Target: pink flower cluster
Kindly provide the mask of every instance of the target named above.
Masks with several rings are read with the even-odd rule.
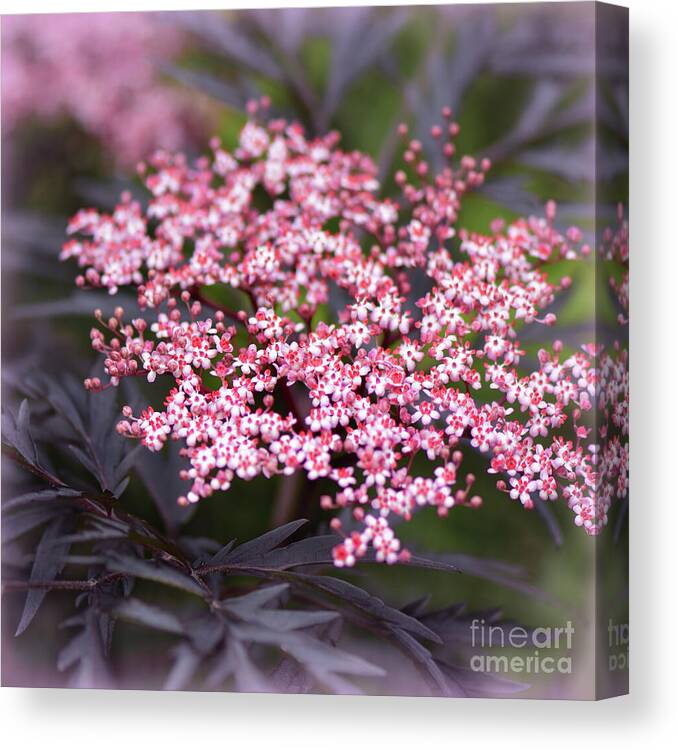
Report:
[[[598,391],[599,442],[596,446],[596,471],[598,479],[595,492],[599,515],[606,519],[607,512],[615,498],[622,499],[628,494],[629,472],[629,380],[628,351],[617,343],[612,353],[604,352],[600,355],[598,363],[600,381]]]
[[[145,209],[125,196],[111,215],[85,209],[73,218],[61,258],[75,258],[83,270],[77,284],[90,287],[136,286],[140,308],[153,313],[150,326],[141,317],[125,324],[122,309],[91,332],[93,347],[105,356],[105,370],[113,386],[129,375],[167,382],[164,406],[134,415],[128,406],[118,430],[157,452],[170,437],[183,442],[190,490],[179,502],[193,503],[242,480],[301,472],[333,489],[321,498],[324,509],[350,509],[356,526],[350,531],[335,517],[333,527],[345,536],[333,551],[336,566],[351,566],[372,547],[378,560],[392,563],[408,557],[391,525],[393,516],[408,520],[419,507],[433,506],[442,517],[454,506],[479,507],[482,499],[472,492],[474,477],[461,471],[465,451],[483,453],[500,489],[529,509],[537,502],[566,498],[579,525],[596,535],[606,521],[606,509],[596,498],[596,447],[587,445],[582,415],[596,404],[598,379],[591,346],[566,355],[560,342],[539,352],[535,370],[526,366],[518,334],[528,324],[555,325],[556,316],[547,310],[571,279],[559,276],[553,262],[580,258],[590,252],[576,227],[561,233],[554,225],[556,206],[549,202],[544,218],[519,219],[505,228],[497,221],[486,236],[456,227],[463,194],[481,184],[490,163],[466,156],[457,161],[453,141],[459,127],[444,110],[445,126],[433,128],[448,164],[434,176],[417,140],[410,140],[403,125],[405,169],[396,174],[403,202],[379,199],[375,164],[363,153],[341,151],[336,133],[309,141],[299,125],[275,119],[261,125],[256,116],[265,103],[254,106],[232,154],[214,140],[211,155],[193,163],[160,151],[141,172],[151,196]],[[226,287],[240,303],[231,311],[215,298]],[[415,275],[428,291],[417,298],[411,288]],[[85,384],[95,391],[107,386],[92,378]],[[604,398],[617,404],[619,392],[612,388]]]
[[[604,260],[615,263],[622,270],[619,280],[612,274],[609,280],[611,290],[623,312],[618,317],[618,324],[623,325],[628,324],[629,294],[629,227],[624,215],[624,207],[620,204],[617,208],[617,217],[618,223],[616,229],[609,227],[604,230],[602,240],[601,255]]]
[[[596,448],[596,468],[598,479],[596,495],[602,513],[606,513],[615,498],[622,499],[628,494],[629,472],[629,370],[627,339],[627,332],[629,304],[629,228],[624,216],[624,207],[620,205],[617,212],[618,223],[616,229],[608,228],[603,232],[600,256],[607,264],[611,291],[621,310],[617,317],[617,323],[623,334],[608,351],[601,348],[598,359],[599,378],[597,412],[599,442]]]
[[[157,65],[172,59],[181,51],[182,37],[150,14],[110,14],[82,14],[5,16],[2,23],[2,93],[3,127],[12,130],[31,116],[47,119],[62,115],[71,116],[88,132],[100,139],[122,166],[133,166],[158,147],[182,148],[202,131],[196,111],[196,102],[176,88],[162,83],[158,76]]]

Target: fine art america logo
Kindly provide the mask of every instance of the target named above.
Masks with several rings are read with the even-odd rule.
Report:
[[[529,629],[519,626],[487,625],[484,619],[474,619],[471,623],[471,644],[474,649],[515,649],[521,652],[513,655],[475,654],[471,657],[470,664],[472,670],[485,673],[572,674],[572,651],[575,628],[569,620],[564,626],[538,627]]]
[[[609,619],[607,631],[608,631],[608,665],[609,671],[622,671],[628,669],[629,651],[629,627],[628,623],[616,623]]]

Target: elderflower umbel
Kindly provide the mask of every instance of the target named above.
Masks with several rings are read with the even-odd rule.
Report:
[[[448,164],[433,176],[418,141],[409,139],[403,125],[405,171],[395,174],[403,203],[379,198],[376,166],[366,154],[341,151],[336,133],[308,140],[300,126],[277,118],[264,123],[256,118],[268,103],[251,104],[249,118],[232,153],[213,140],[211,154],[190,165],[183,156],[160,151],[139,170],[152,197],[144,207],[126,195],[111,215],[84,209],[73,218],[61,258],[75,258],[83,271],[76,281],[82,287],[137,287],[139,307],[154,314],[150,327],[141,318],[125,323],[122,309],[92,332],[92,346],[103,355],[111,386],[127,376],[141,376],[166,388],[164,406],[134,415],[128,406],[118,431],[157,452],[169,438],[182,441],[190,489],[180,503],[194,503],[241,480],[300,472],[335,489],[320,500],[323,509],[351,509],[356,526],[345,534],[337,518],[331,526],[345,536],[333,551],[336,566],[351,566],[372,547],[377,560],[391,563],[409,558],[389,523],[393,516],[409,519],[418,508],[431,505],[443,517],[455,506],[479,507],[481,500],[472,490],[475,478],[461,469],[465,451],[482,453],[499,489],[526,507],[563,498],[588,534],[601,532],[612,497],[623,489],[624,449],[616,443],[599,454],[580,418],[600,400],[616,422],[625,422],[623,361],[607,360],[599,374],[590,347],[566,356],[560,343],[540,350],[535,370],[524,365],[518,333],[527,323],[553,327],[557,317],[546,310],[571,280],[549,270],[554,261],[579,259],[590,252],[575,227],[561,234],[555,227],[556,204],[548,203],[544,217],[522,218],[505,227],[495,222],[489,235],[457,227],[462,196],[482,184],[490,163],[466,157],[454,163],[452,140],[459,128],[445,111],[446,129],[436,128]],[[248,309],[229,310],[215,300],[209,289],[222,285],[240,291]],[[597,467],[601,462],[615,467],[617,486],[598,490]],[[409,282],[415,270],[428,278],[427,292],[413,299]],[[430,471],[418,474],[414,458],[425,455]],[[339,310],[328,322],[320,318],[327,305]],[[104,387],[98,380],[86,382],[94,391]]]

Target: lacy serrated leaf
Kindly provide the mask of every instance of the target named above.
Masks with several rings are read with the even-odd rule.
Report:
[[[167,565],[124,555],[112,553],[107,558],[106,564],[108,569],[114,572],[119,572],[135,578],[140,578],[176,588],[195,595],[204,596],[204,590],[196,581],[180,571]]]
[[[337,598],[343,603],[348,605],[359,613],[371,619],[386,625],[395,625],[418,636],[437,643],[441,643],[440,637],[434,632],[416,619],[396,609],[385,604],[382,600],[362,589],[341,579],[328,576],[314,576],[290,572],[277,574],[286,577],[294,584],[327,594]]]
[[[308,565],[333,564],[332,550],[338,543],[337,535],[322,535],[305,539],[281,548],[271,549],[258,555],[253,551],[242,560],[223,554],[218,561],[211,559],[210,564],[217,565],[221,563],[279,569],[281,570]],[[397,564],[408,566],[448,572],[459,572],[456,566],[444,560],[427,559],[416,555],[411,555],[410,561]],[[376,556],[371,550],[360,561],[364,563],[376,562]],[[241,545],[236,552],[245,546]]]
[[[253,555],[246,560],[249,564],[278,569],[284,569],[306,565],[332,563],[332,549],[337,543],[337,535],[324,535],[308,538],[281,548],[271,549],[257,556]]]
[[[277,547],[309,521],[304,519],[300,519],[281,526],[237,547],[224,555],[225,548],[219,552],[208,562],[213,565],[220,564],[243,564],[264,554]]]

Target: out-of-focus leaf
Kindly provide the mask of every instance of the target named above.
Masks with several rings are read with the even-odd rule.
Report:
[[[504,33],[492,50],[489,66],[494,72],[509,75],[520,74],[550,76],[578,76],[587,75],[592,68],[594,48],[587,40],[587,34],[592,31],[588,19],[581,14],[577,15],[564,8],[559,23],[554,23],[553,15],[547,12],[524,15]]]
[[[56,490],[48,489],[38,491],[25,493],[10,500],[4,501],[2,505],[3,514],[11,510],[35,503],[51,502],[55,502],[58,496]]]
[[[49,380],[45,379],[44,384],[43,393],[46,401],[53,407],[54,411],[68,421],[74,430],[82,436],[85,432],[85,426],[82,418],[75,404],[67,393],[59,383],[54,380]]]
[[[80,463],[87,469],[89,473],[96,477],[99,473],[99,469],[93,459],[78,445],[70,445],[69,447],[72,452]]]
[[[79,290],[67,296],[41,302],[19,304],[9,311],[11,317],[17,321],[70,316],[84,316],[91,318],[95,309],[100,308],[105,316],[113,313],[115,307],[125,304],[126,297],[128,306],[133,309],[136,302],[129,295],[119,294],[114,298],[104,292]]]
[[[487,580],[536,598],[546,601],[551,599],[548,595],[528,580],[525,571],[521,566],[496,560],[463,553],[446,553],[444,554],[429,554],[430,558],[435,561],[445,562],[453,566],[462,573]]]
[[[30,432],[30,408],[27,399],[24,399],[20,405],[16,421],[17,439],[17,448],[30,463],[37,464],[37,452],[36,447]]]
[[[229,638],[227,643],[226,656],[229,664],[232,669],[235,679],[237,690],[243,692],[270,692],[271,686],[269,682],[255,665],[249,657],[246,647],[236,638]],[[214,680],[214,674],[210,677]]]
[[[3,210],[2,235],[2,273],[12,274],[19,273],[47,279],[53,282],[59,280],[70,287],[72,283],[72,273],[58,261],[58,249],[63,245],[65,221],[48,219],[43,215],[30,212]],[[11,314],[12,310],[7,305],[6,312]]]
[[[557,519],[551,510],[545,502],[538,500],[535,506],[539,515],[541,516],[553,540],[554,544],[558,547],[562,546],[563,542],[563,534]]]
[[[289,656],[285,654],[269,676],[276,688],[276,692],[295,693],[307,693],[313,686],[313,678],[301,664]],[[306,631],[322,641],[334,646],[338,644],[342,630],[343,620],[339,617],[324,624],[314,626]]]
[[[407,653],[414,662],[422,669],[429,679],[443,695],[448,695],[448,686],[444,675],[437,664],[430,651],[417,640],[409,633],[401,628],[393,627],[391,633],[396,643],[401,649]]]
[[[205,681],[208,688],[215,689],[221,686],[227,678],[233,676],[238,691],[251,692],[267,692],[271,689],[269,683],[261,672],[255,665],[249,657],[246,646],[240,641],[237,635],[232,630],[222,650],[217,658]]]
[[[262,607],[273,602],[289,590],[289,584],[283,584],[261,587],[254,591],[239,597],[230,598],[221,603],[229,610],[242,616],[249,614]]]
[[[192,647],[185,643],[181,643],[173,649],[174,660],[173,665],[167,677],[163,686],[163,690],[186,690],[189,686],[199,667],[203,657],[195,651]]]
[[[36,549],[35,556],[29,582],[46,581],[52,581],[59,575],[65,563],[65,558],[70,548],[70,542],[61,540],[57,543],[54,542],[62,537],[62,532],[70,525],[71,517],[62,515],[46,529]],[[47,593],[46,589],[35,588],[28,591],[23,611],[15,635],[19,635],[25,631],[35,616]]]
[[[551,80],[537,81],[530,99],[511,130],[503,136],[500,140],[485,151],[487,157],[495,161],[499,161],[516,152],[524,143],[532,141],[539,136],[559,100],[563,95],[563,85]]]
[[[208,73],[184,68],[174,65],[166,65],[162,70],[179,82],[194,89],[201,90],[218,101],[230,107],[241,109],[244,105],[247,98],[244,92],[237,87]]]
[[[135,598],[128,598],[115,606],[111,613],[115,617],[130,622],[146,626],[153,629],[179,635],[184,634],[184,628],[180,620],[173,614],[156,606],[147,603]]]
[[[400,608],[402,612],[413,617],[419,617],[424,611],[430,600],[430,595],[425,595],[420,597]]]
[[[105,180],[97,180],[83,177],[76,179],[75,184],[78,193],[87,204],[99,207],[103,210],[113,211],[116,205],[120,203],[122,193],[129,193],[132,199],[143,204],[147,199],[147,194],[142,185],[138,182],[126,176],[117,176],[109,177]],[[120,294],[115,294],[117,300]]]
[[[57,659],[57,667],[61,672],[78,665],[72,680],[73,687],[102,688],[109,688],[114,686],[105,658],[106,646],[102,632],[101,622],[107,620],[107,615],[98,614],[92,607],[88,607],[83,613],[70,621],[62,623],[62,627],[75,626],[81,629],[60,652]]]
[[[198,36],[216,51],[246,67],[260,74],[279,81],[281,75],[280,67],[265,45],[257,44],[253,41],[234,24],[219,13],[200,13],[180,12],[171,14],[171,20],[187,31]]]
[[[613,536],[615,544],[619,542],[624,526],[624,522],[626,521],[628,513],[629,498],[628,493],[622,501],[618,510],[617,518],[614,527],[614,532]]]
[[[521,162],[534,168],[560,176],[564,179],[573,182],[593,179],[595,173],[595,178],[604,181],[609,181],[628,170],[628,159],[626,154],[620,150],[607,150],[605,158],[596,160],[596,142],[590,139],[572,148],[558,148],[550,147],[525,151],[521,158]]]
[[[337,618],[339,613],[331,611],[313,611],[282,609],[266,609],[262,607],[289,587],[284,585],[264,588],[243,597],[223,601],[220,606],[229,613],[237,615],[238,617],[251,623],[258,624],[282,632],[306,628],[326,623]]]
[[[339,617],[339,613],[330,611],[279,610],[259,610],[250,620],[277,631],[284,632],[309,628],[318,625],[325,624]]]
[[[170,445],[163,452],[152,452],[145,449],[136,455],[136,469],[150,494],[169,532],[173,532],[191,518],[197,509],[197,505],[180,506],[177,502],[178,497],[186,494],[186,483],[180,479],[179,472],[183,462],[180,452],[181,449],[178,442],[172,440]]]
[[[222,617],[214,617],[212,613],[206,613],[203,617],[191,618],[188,635],[193,649],[202,655],[206,655],[215,650],[225,634],[226,623]]]
[[[437,663],[441,671],[445,676],[448,682],[448,690],[450,695],[460,697],[496,697],[508,695],[523,691],[529,688],[529,685],[495,675],[481,672],[477,672],[467,668],[463,668],[438,660]]]
[[[257,27],[269,37],[275,37],[279,45],[287,54],[295,55],[298,51],[302,41],[306,35],[321,31],[318,27],[318,15],[311,13],[306,8],[280,8],[268,10],[266,9],[254,10],[246,13],[247,18],[252,20]]]
[[[426,614],[420,615],[419,619],[438,634],[445,644],[453,643],[469,645],[473,643],[472,632],[472,621],[484,621],[485,628],[491,626],[505,632],[516,624],[514,623],[503,621],[501,610],[497,609],[486,611],[467,613],[465,604],[461,603],[452,605]]]
[[[92,531],[86,531],[67,535],[59,538],[58,542],[64,541],[73,544],[78,544],[82,543],[108,541],[118,539],[127,539],[127,535],[122,532],[113,530],[94,530]]]
[[[278,632],[255,625],[233,625],[231,629],[240,640],[278,646],[302,663],[322,682],[332,673],[368,676],[383,676],[384,670],[359,657],[327,644],[301,632]]]
[[[4,518],[2,524],[2,538],[3,544],[7,544],[15,539],[60,515],[61,511],[58,507],[42,503],[38,505],[33,505],[19,510]]]
[[[2,419],[2,441],[16,450],[19,455],[31,466],[37,466],[37,450],[30,429],[30,408],[26,399],[21,402],[18,412],[15,417],[9,409],[3,410]]]
[[[396,9],[385,15],[372,8],[352,8],[350,9],[334,9],[330,12],[337,18],[333,28],[332,64],[323,102],[324,116],[328,119],[334,114],[346,90],[355,79],[381,56],[407,21],[407,11],[403,9]]]

